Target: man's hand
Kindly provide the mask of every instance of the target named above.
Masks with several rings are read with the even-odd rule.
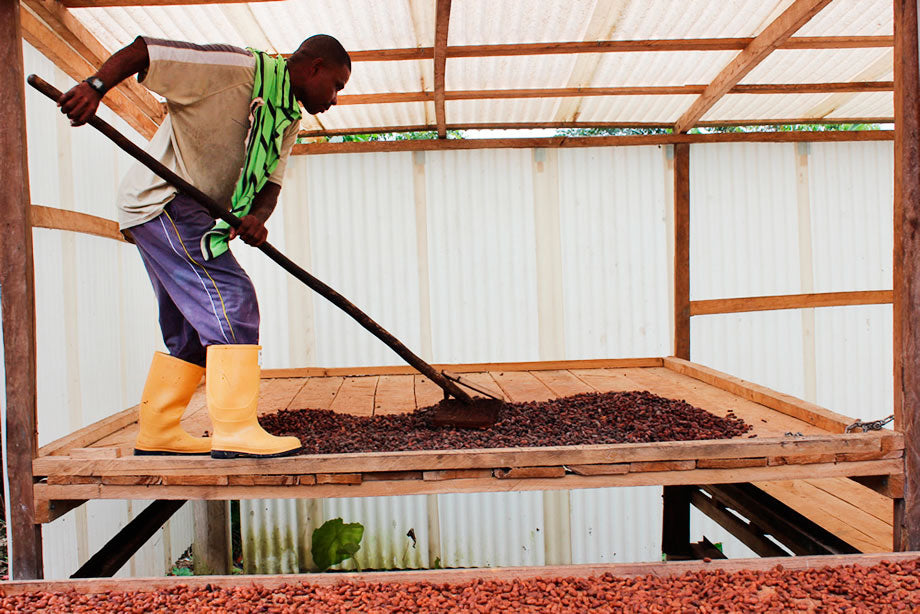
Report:
[[[237,229],[231,229],[230,236],[231,240],[238,236],[240,236],[244,242],[252,246],[257,247],[266,242],[268,232],[263,223],[259,218],[253,215],[246,215],[240,219],[242,225]]]
[[[66,114],[71,121],[71,126],[80,126],[86,123],[95,113],[102,98],[103,97],[86,82],[81,82],[62,95],[59,101],[58,105],[61,109],[62,113]]]

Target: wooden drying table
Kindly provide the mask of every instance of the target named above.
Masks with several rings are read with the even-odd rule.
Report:
[[[131,452],[137,428],[137,407],[126,410],[41,448],[33,464],[37,522],[48,522],[89,499],[195,499],[320,498],[469,492],[569,489],[645,485],[692,485],[863,476],[875,476],[891,492],[903,479],[903,435],[890,431],[844,434],[845,426],[855,421],[817,406],[678,358],[637,359],[467,365],[448,366],[474,381],[498,388],[512,401],[543,400],[592,391],[648,390],[664,397],[683,400],[723,417],[730,409],[754,429],[736,439],[531,448],[394,452],[299,456],[275,459],[214,460],[206,457],[133,456]],[[260,412],[305,408],[329,409],[360,415],[406,412],[438,402],[443,393],[433,383],[401,366],[363,369],[305,369],[264,371],[260,399]],[[194,435],[210,429],[202,385],[191,402],[183,424]]]

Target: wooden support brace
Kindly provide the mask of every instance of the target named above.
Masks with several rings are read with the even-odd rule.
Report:
[[[73,574],[70,578],[84,578],[111,577],[160,529],[167,520],[185,504],[185,500],[158,500],[153,502],[121,530],[104,546]]]
[[[796,555],[821,554],[846,554],[859,552],[857,549],[778,500],[751,484],[741,483],[739,484],[709,485],[701,487],[717,504],[735,511],[747,519],[762,532],[770,535]]]

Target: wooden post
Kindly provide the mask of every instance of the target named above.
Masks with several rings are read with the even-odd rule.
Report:
[[[690,145],[686,143],[674,144],[674,230],[675,234],[674,299],[674,355],[679,358],[690,360],[690,176],[689,171]]]
[[[905,482],[903,503],[896,502],[896,518],[901,520],[895,528],[895,548],[902,550],[920,549],[920,141],[920,76],[918,70],[917,0],[894,0],[894,81],[895,139],[893,293],[894,406],[895,428],[905,433]]]
[[[41,527],[34,522],[33,480],[31,466],[37,448],[36,431],[36,367],[34,287],[25,111],[24,82],[19,0],[0,0],[0,132],[0,252],[0,300],[6,380],[5,384],[6,474],[9,480],[10,514],[9,518],[11,579],[41,579],[43,574]]]
[[[661,549],[667,560],[676,560],[690,558],[690,502],[692,493],[697,490],[697,486],[663,486],[662,544]]]
[[[231,573],[231,548],[230,501],[193,501],[194,529],[193,557],[194,571],[196,575],[225,575]]]

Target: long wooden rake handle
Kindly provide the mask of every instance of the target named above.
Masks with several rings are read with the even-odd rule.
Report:
[[[300,267],[266,241],[257,248],[292,275],[341,309],[395,352],[409,364],[442,388],[447,394],[467,403],[473,403],[471,396],[418,356],[361,310],[335,290]],[[137,160],[157,175],[174,186],[182,193],[192,198],[206,208],[212,217],[221,219],[235,229],[240,226],[240,220],[201,191],[177,175],[100,118],[93,116],[88,123],[113,141],[117,146]],[[58,89],[32,73],[26,80],[34,88],[57,103],[62,94]]]

